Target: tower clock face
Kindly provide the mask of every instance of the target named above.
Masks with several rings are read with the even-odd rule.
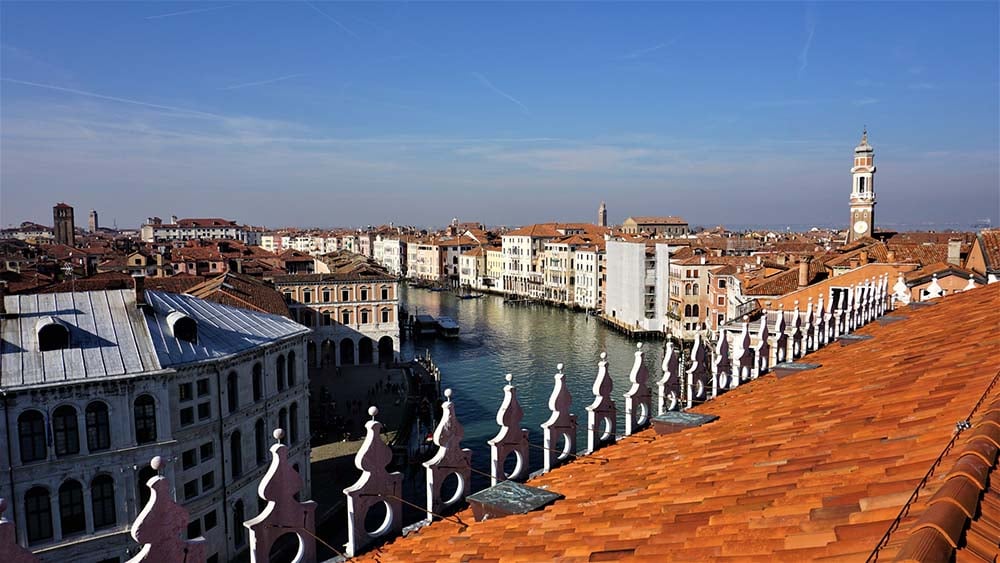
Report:
[[[853,229],[856,233],[861,234],[868,230],[868,223],[862,220],[855,222]]]

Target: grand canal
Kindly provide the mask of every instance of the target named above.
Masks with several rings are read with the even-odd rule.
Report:
[[[488,472],[489,450],[486,442],[497,433],[496,413],[503,396],[504,375],[511,372],[524,413],[523,427],[528,429],[531,442],[540,446],[542,438],[540,424],[549,417],[548,399],[553,389],[553,378],[558,364],[562,363],[573,399],[572,410],[578,417],[578,450],[585,447],[586,407],[593,399],[592,389],[601,352],[607,352],[610,373],[614,382],[613,392],[619,411],[619,434],[623,427],[623,394],[629,387],[628,375],[633,363],[637,343],[606,327],[595,318],[580,312],[540,305],[504,304],[501,297],[487,296],[477,299],[460,300],[454,293],[403,288],[403,303],[410,313],[452,317],[461,325],[461,336],[456,340],[434,339],[406,339],[402,346],[403,357],[414,357],[428,350],[442,373],[442,388],[452,388],[457,414],[465,429],[464,447],[472,449],[474,468]],[[658,367],[662,357],[662,342],[649,342],[643,347],[652,382],[660,375]],[[541,449],[531,448],[529,468],[533,472],[541,467]]]

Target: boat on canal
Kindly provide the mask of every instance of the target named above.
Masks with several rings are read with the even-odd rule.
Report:
[[[442,316],[437,319],[437,334],[444,338],[459,338],[460,327],[457,322],[449,317]]]

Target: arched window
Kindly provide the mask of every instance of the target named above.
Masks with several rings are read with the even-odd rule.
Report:
[[[699,295],[699,285],[698,283],[694,283],[692,287],[692,295]]]
[[[266,429],[265,423],[263,419],[258,419],[255,425],[255,452],[256,462],[258,466],[262,464],[266,461],[267,448]]]
[[[290,388],[296,384],[296,355],[294,351],[289,351],[287,361],[287,384]]]
[[[227,377],[227,396],[229,413],[233,413],[238,409],[239,403],[239,385],[237,372],[231,371]]]
[[[157,471],[148,465],[144,465],[138,472],[137,480],[137,484],[139,503],[139,511],[143,508],[149,500],[151,493],[147,484],[149,480],[157,475]]]
[[[293,402],[290,406],[289,411],[289,443],[294,444],[298,441],[298,404]]]
[[[91,487],[91,494],[92,510],[95,530],[115,525],[117,520],[114,485],[113,478],[109,475],[105,474],[97,476],[92,482]]]
[[[244,504],[242,500],[240,500],[235,503],[233,511],[233,521],[234,547],[238,549],[245,545],[245,529],[241,522],[246,521]]]
[[[386,323],[390,322],[390,309],[384,307],[381,311],[381,322]]]
[[[86,408],[85,413],[87,440],[88,450],[92,452],[110,449],[110,427],[108,406],[104,403],[100,401],[93,401]]]
[[[388,286],[382,286],[381,289],[381,300],[388,300],[389,298],[389,290]]]
[[[685,286],[684,294],[686,295],[690,295],[691,293],[691,289],[692,287],[690,283],[686,283]]]
[[[368,294],[369,292],[367,288],[361,288],[360,291],[360,301],[368,301]]]
[[[699,305],[696,304],[692,306],[692,316],[697,317],[699,317]]]
[[[62,534],[65,536],[86,531],[86,525],[83,492],[82,486],[78,481],[71,479],[63,483],[59,490],[59,511]]]
[[[686,317],[690,317],[691,315],[691,305],[685,305],[684,312],[684,316]]]
[[[280,408],[278,416],[278,428],[285,430],[285,433],[282,442],[287,445],[289,436],[288,428],[287,424],[288,424],[287,410],[284,408]]]
[[[342,324],[347,325],[349,325],[351,316],[350,315],[350,310],[345,309],[341,311],[341,320]]]
[[[44,416],[38,410],[27,410],[18,417],[18,428],[20,447],[20,454],[22,463],[26,463],[46,459],[47,455],[46,433]]]
[[[277,390],[280,392],[285,389],[286,375],[286,363],[284,355],[278,355],[276,362],[276,368]]]
[[[254,363],[253,370],[252,380],[253,392],[253,399],[255,402],[260,401],[263,397],[263,369],[261,363]]]
[[[140,444],[155,442],[157,438],[156,417],[156,409],[155,402],[150,395],[145,394],[138,397],[134,402],[134,418],[136,438],[137,443]]]
[[[363,324],[368,324],[370,321],[370,311],[367,309],[362,309],[360,312],[360,323]]]
[[[53,533],[50,494],[46,488],[38,486],[28,490],[25,495],[25,506],[27,538],[29,543],[35,543],[53,538]]]
[[[57,456],[62,456],[75,454],[79,454],[79,440],[77,412],[72,406],[65,405],[56,409],[53,414],[53,428],[55,452]]]
[[[239,430],[237,430],[232,433],[230,443],[230,451],[232,474],[232,478],[235,479],[239,478],[243,474],[242,461],[242,447],[241,434]]]

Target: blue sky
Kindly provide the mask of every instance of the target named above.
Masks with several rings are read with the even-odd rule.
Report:
[[[629,215],[678,214],[695,224],[846,224],[852,150],[866,124],[876,153],[877,221],[883,224],[967,225],[985,217],[1000,225],[999,3],[550,3],[328,3],[314,2],[1,3],[0,22],[0,224],[51,220],[51,204],[65,199],[83,216],[94,207],[104,222],[133,227],[149,216],[226,216],[249,224],[319,226],[401,223],[435,226],[456,217],[495,224],[594,219],[599,201],[606,200],[613,223]]]

